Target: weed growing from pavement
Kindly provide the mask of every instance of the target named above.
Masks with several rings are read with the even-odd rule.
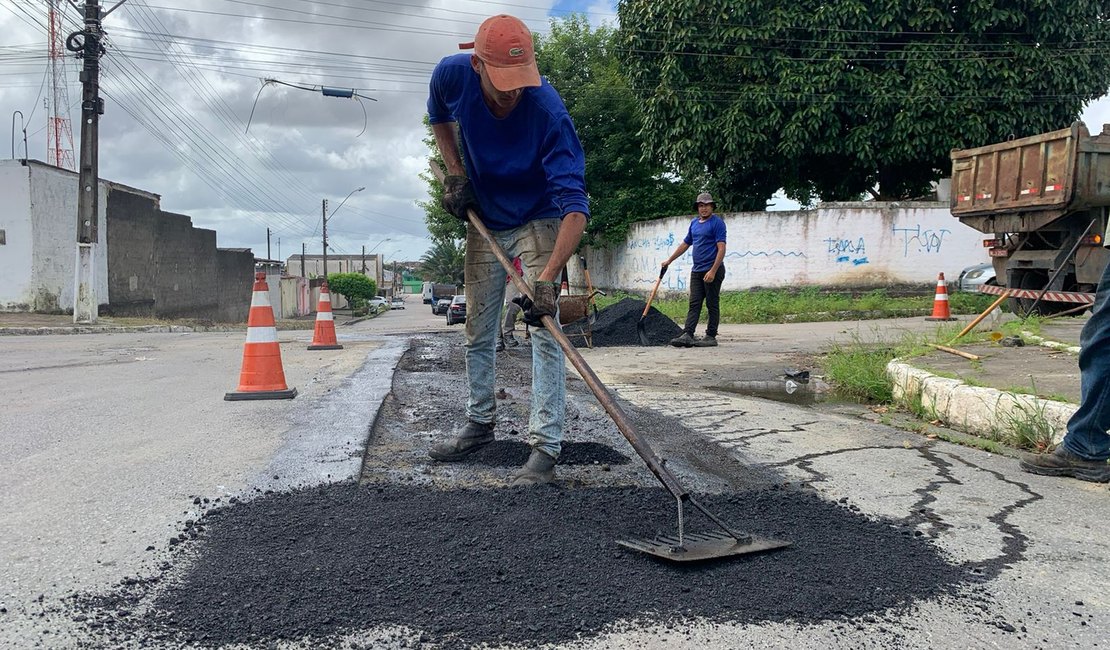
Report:
[[[827,292],[818,287],[806,287],[799,290],[773,289],[757,289],[739,292],[722,292],[720,305],[722,322],[731,324],[754,323],[808,322],[866,318],[873,319],[925,314],[931,312],[934,296],[891,296],[886,290],[878,289],[859,294]],[[950,309],[957,314],[980,313],[991,303],[991,295],[952,293],[949,298]],[[685,320],[688,304],[687,296],[662,299],[658,295],[651,305],[667,316],[677,321]],[[597,300],[599,309],[614,304],[629,295],[618,292],[606,297],[600,295]],[[703,320],[708,316],[703,307]]]
[[[1013,408],[1002,412],[1005,423],[1006,442],[1018,448],[1043,453],[1051,450],[1054,446],[1054,429],[1046,415],[1046,403],[1034,399],[1029,400],[1015,400]],[[1033,381],[1034,396],[1036,388]]]

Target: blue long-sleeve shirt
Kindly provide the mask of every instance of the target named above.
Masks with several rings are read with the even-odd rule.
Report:
[[[585,186],[585,157],[571,119],[560,97],[544,78],[541,86],[525,88],[517,105],[506,118],[495,118],[484,101],[478,76],[471,66],[469,53],[445,57],[436,67],[431,78],[427,108],[431,124],[457,121],[468,175],[482,210],[483,221],[492,230],[512,229],[534,219],[562,217],[571,212],[580,212],[590,216]]]

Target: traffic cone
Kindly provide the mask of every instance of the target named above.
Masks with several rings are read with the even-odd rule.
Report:
[[[282,364],[280,350],[276,335],[275,321],[269,299],[268,287],[263,273],[257,273],[254,284],[239,386],[237,390],[225,394],[225,400],[291,399],[297,395],[297,389],[287,387]]]
[[[958,320],[951,316],[949,305],[946,282],[943,273],[939,273],[936,290],[932,315],[926,318],[927,321],[951,321]]]
[[[343,346],[338,344],[331,304],[330,293],[326,281],[321,286],[313,339],[307,350],[330,350],[343,349]]]

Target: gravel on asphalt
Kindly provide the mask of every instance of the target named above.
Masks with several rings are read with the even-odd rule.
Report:
[[[952,593],[972,576],[962,568],[948,564],[934,546],[908,525],[867,517],[805,491],[780,487],[703,498],[706,505],[736,528],[793,541],[790,549],[690,566],[669,564],[614,545],[617,538],[674,533],[673,499],[662,490],[641,488],[449,490],[341,483],[270,494],[208,511],[189,528],[202,531],[179,542],[157,577],[126,580],[110,593],[75,598],[74,619],[85,621],[101,647],[121,642],[155,645],[183,642],[203,646],[242,643],[262,646],[281,639],[323,644],[336,635],[373,628],[407,629],[395,641],[403,645],[414,639],[447,649],[483,643],[517,643],[530,646],[592,636],[623,620],[662,624],[698,618],[719,622],[791,621],[802,624],[901,610],[919,601]],[[688,530],[701,530],[709,523],[688,516]]]
[[[645,301],[632,298],[624,298],[618,302],[598,311],[596,319],[592,327],[592,347],[623,346],[636,346],[640,345],[637,327],[646,305]],[[652,307],[644,319],[644,327],[651,345],[664,345],[683,331],[671,319]],[[570,336],[576,347],[585,347],[584,337],[573,335],[585,331],[589,326],[585,318],[564,326],[564,330]]]

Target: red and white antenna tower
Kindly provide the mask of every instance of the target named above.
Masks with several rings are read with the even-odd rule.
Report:
[[[66,52],[63,19],[62,0],[47,0],[49,9],[49,54],[52,82],[52,104],[48,118],[48,162],[58,167],[73,170],[75,169],[72,128],[69,116],[69,105],[65,61]]]

